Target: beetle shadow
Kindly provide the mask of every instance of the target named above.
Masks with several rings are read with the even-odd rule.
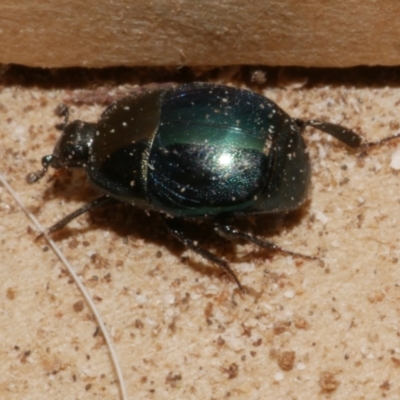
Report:
[[[159,214],[155,212],[146,212],[124,203],[120,203],[111,207],[106,207],[88,212],[87,216],[88,220],[87,226],[83,228],[69,228],[68,226],[53,234],[56,240],[65,239],[79,233],[85,233],[95,229],[102,229],[111,231],[120,238],[130,243],[141,240],[161,248],[165,248],[187,266],[202,274],[222,278],[227,275],[223,270],[211,262],[199,256],[193,256],[193,253],[185,253],[187,248],[170,234],[164,224]],[[203,248],[229,263],[236,263],[247,262],[253,259],[268,260],[281,256],[282,252],[278,250],[262,248],[253,244],[249,253],[238,255],[236,251],[236,244],[245,243],[242,239],[233,241],[222,237],[214,232],[212,222],[207,220],[197,221],[189,220],[182,223],[184,231],[187,237],[199,244]],[[236,221],[233,225],[246,233],[250,232],[258,238],[275,243],[270,237],[279,235],[283,230],[289,230],[295,227],[306,212],[302,209],[285,215],[276,215],[270,216],[260,215],[253,219]],[[296,249],[289,248],[284,250],[296,252]]]
[[[45,207],[47,202],[54,200],[62,201],[66,203],[73,201],[83,203],[88,202],[88,199],[93,199],[100,196],[100,192],[92,187],[88,184],[85,171],[81,170],[62,170],[56,171],[42,179],[44,188],[41,197],[41,201],[37,205],[30,208],[30,211],[39,214]],[[40,186],[36,183],[37,186]]]
[[[296,210],[287,213],[271,214],[259,214],[241,218],[235,221],[234,226],[242,232],[250,234],[256,238],[266,242],[269,244],[278,246],[280,249],[265,248],[252,243],[253,248],[249,253],[238,256],[236,252],[233,252],[230,261],[233,262],[241,262],[248,261],[255,258],[266,259],[270,259],[283,254],[284,255],[286,251],[292,255],[295,254],[299,256],[309,256],[300,252],[295,248],[288,248],[277,243],[276,238],[282,235],[282,233],[290,231],[300,224],[301,221],[305,218],[309,208],[310,201],[308,200],[303,206]],[[239,243],[247,243],[243,240],[230,241],[234,244]]]
[[[89,212],[78,218],[87,218],[88,222],[85,227],[73,227],[67,226],[52,234],[53,239],[57,241],[70,238],[77,234],[89,232],[95,229],[110,230],[122,239],[132,242],[139,239],[157,246],[166,247],[172,254],[181,259],[183,263],[200,272],[209,275],[222,276],[226,273],[207,260],[182,254],[187,250],[184,245],[170,235],[158,213],[141,210],[125,203],[120,203],[112,206],[106,206]],[[203,220],[197,221],[187,220],[182,223],[183,229],[188,238],[197,242],[202,247],[230,263],[249,261],[251,259],[269,259],[279,255],[280,251],[262,248],[253,244],[253,249],[247,254],[237,255],[236,250],[236,243],[244,243],[243,240],[233,241],[218,235],[213,229],[213,224],[211,220]],[[233,226],[243,232],[250,233],[258,238],[274,243],[273,237],[279,236],[283,230],[287,231],[293,229],[307,213],[308,203],[292,213],[270,215],[262,214],[243,217],[234,221]],[[43,202],[55,198],[65,202],[72,201],[87,203],[89,199],[96,199],[100,194],[87,183],[85,173],[78,170],[70,170],[51,179],[53,184],[48,186],[43,195]],[[287,248],[288,251],[296,252],[297,249]]]
[[[290,252],[292,257],[294,253],[300,257],[309,255],[298,253],[296,248],[285,248],[281,250],[263,248],[255,244],[251,244],[252,249],[245,254],[238,255],[236,250],[236,244],[244,244],[247,242],[241,239],[233,240],[222,237],[213,231],[213,225],[211,221],[204,220],[200,223],[193,221],[188,221],[185,231],[190,239],[195,240],[201,246],[220,258],[226,260],[228,264],[248,262],[257,259],[263,261],[272,259],[281,255],[285,256],[285,250]],[[249,233],[260,239],[273,245],[277,243],[273,240],[284,231],[288,231],[295,228],[304,217],[307,212],[309,205],[308,201],[304,206],[299,209],[292,212],[283,214],[260,214],[247,217],[243,217],[233,221],[231,225],[244,233]],[[193,258],[188,254],[181,258],[186,265],[201,273],[220,278],[224,277],[228,277],[224,270],[215,265],[203,258],[197,257]],[[186,248],[175,240],[174,248],[178,257]],[[233,268],[235,273],[240,278],[240,270]]]

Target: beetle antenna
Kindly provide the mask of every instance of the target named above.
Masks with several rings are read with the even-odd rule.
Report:
[[[43,169],[30,173],[26,177],[26,181],[28,184],[32,184],[40,180],[46,173],[51,163],[55,156],[53,155],[47,155],[42,158],[42,163]],[[69,118],[69,107],[63,103],[58,105],[54,111],[56,115],[64,118],[63,122],[56,125],[56,129],[63,131],[68,124]]]
[[[304,121],[296,119],[296,123],[302,130],[307,126],[311,126],[332,136],[351,148],[357,149],[362,147],[362,137],[354,131],[341,125],[317,120],[308,120]]]
[[[69,109],[67,105],[63,103],[61,103],[56,107],[55,111],[54,111],[57,116],[65,118],[64,119],[64,121],[62,123],[56,124],[56,129],[63,131],[67,125],[68,124],[69,116]]]
[[[30,173],[26,176],[26,181],[28,184],[32,184],[40,180],[46,173],[54,157],[53,155],[47,155],[42,158],[42,165],[44,167],[40,170]]]

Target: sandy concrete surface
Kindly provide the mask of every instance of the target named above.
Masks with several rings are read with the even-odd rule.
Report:
[[[313,181],[310,199],[300,211],[285,218],[254,217],[247,223],[256,233],[292,251],[318,256],[319,262],[258,250],[254,245],[239,243],[234,245],[209,235],[208,227],[192,229],[209,249],[228,260],[250,293],[240,296],[234,283],[214,267],[178,244],[167,234],[156,215],[150,215],[127,206],[93,212],[79,218],[53,237],[67,258],[72,263],[93,298],[114,340],[130,399],[355,399],[400,398],[400,248],[399,243],[400,179],[397,168],[400,143],[390,143],[363,157],[324,134],[308,128],[305,136],[312,161]],[[65,268],[43,239],[34,241],[38,233],[4,187],[0,186],[0,398],[5,399],[119,399],[118,385],[109,355],[94,318]],[[93,84],[89,76],[73,85],[60,83],[49,75],[29,73],[30,79],[2,77],[0,95],[0,170],[28,208],[45,227],[97,196],[80,172],[51,172],[34,186],[25,184],[26,174],[40,168],[40,158],[51,152],[59,133],[53,126],[61,120],[52,112],[59,103],[67,101],[71,104],[71,117],[95,122],[104,107],[99,100],[115,89],[109,81]],[[399,132],[400,70],[325,71],[323,78],[313,79],[313,71],[303,71],[301,79],[289,75],[257,89],[295,117],[322,119],[352,127],[370,141]],[[355,80],[351,77],[366,73],[369,79]],[[236,80],[234,85],[247,84]]]

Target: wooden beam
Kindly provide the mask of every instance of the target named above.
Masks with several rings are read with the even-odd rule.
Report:
[[[67,1],[45,0],[34,2],[23,0],[8,1],[0,0],[0,38],[1,44],[0,63],[7,64],[12,63],[40,67],[65,67],[78,66],[95,67],[147,65],[151,66],[263,64],[268,65],[287,65],[330,67],[344,67],[358,65],[399,65],[400,59],[400,2],[393,0],[363,0],[333,1],[307,0],[303,1],[287,0],[246,1],[240,0],[185,0],[177,1],[155,0],[125,0]]]

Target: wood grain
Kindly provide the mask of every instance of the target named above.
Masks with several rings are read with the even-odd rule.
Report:
[[[61,2],[54,0],[45,0],[38,2],[19,0],[12,2],[0,0],[0,38],[1,44],[0,63],[7,64],[12,63],[40,67],[63,67],[80,66],[93,67],[126,66],[232,65],[241,64],[289,65],[327,67],[344,67],[358,65],[398,65],[400,58],[400,4],[397,0],[373,1],[314,1],[276,0],[252,1],[230,0],[174,1],[118,0],[111,2],[103,0],[85,2],[73,0]]]

